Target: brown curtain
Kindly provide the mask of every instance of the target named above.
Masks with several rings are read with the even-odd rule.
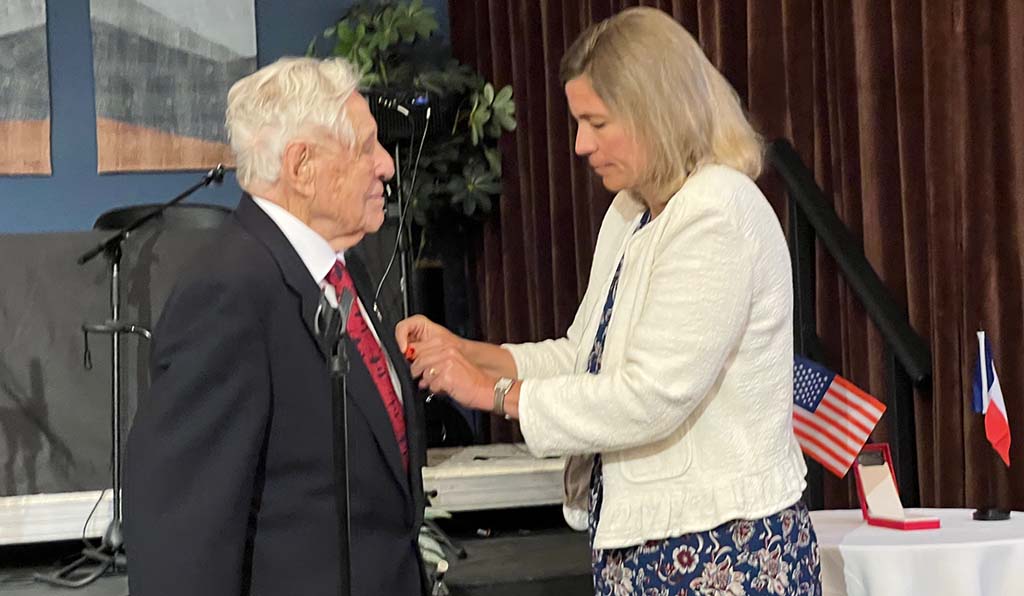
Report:
[[[671,14],[698,38],[710,58],[735,86],[765,138],[789,137],[897,301],[906,306],[911,325],[931,343],[934,386],[916,394],[916,439],[922,504],[930,506],[975,506],[988,497],[987,480],[994,475],[1000,505],[1024,509],[1024,475],[1007,473],[986,442],[982,418],[972,412],[969,399],[978,328],[989,331],[1015,440],[1010,458],[1024,466],[1024,355],[1022,286],[1024,229],[1024,2],[973,0],[783,0],[778,2],[690,0],[636,2],[604,0],[450,0],[453,52],[497,84],[513,84],[520,128],[503,141],[505,182],[499,217],[485,226],[474,255],[482,336],[489,341],[530,341],[564,334],[584,290],[599,222],[611,198],[573,154],[573,131],[557,72],[562,53],[585,26],[634,4],[654,5]],[[818,249],[817,278],[817,325],[831,366],[886,402],[884,342],[825,251]],[[840,508],[854,504],[850,481],[825,478],[825,505]],[[787,207],[781,184],[769,172],[760,182],[784,222]],[[515,428],[492,424],[494,440],[515,438]],[[874,439],[884,440],[898,432],[883,419]]]

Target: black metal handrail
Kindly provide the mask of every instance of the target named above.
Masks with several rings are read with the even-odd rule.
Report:
[[[926,340],[911,328],[906,311],[893,298],[866,257],[861,246],[843,223],[791,144],[786,139],[778,139],[768,145],[767,161],[785,182],[789,197],[790,246],[793,263],[795,350],[817,360],[823,359],[814,316],[814,240],[816,236],[838,265],[844,277],[885,340],[888,394],[887,405],[893,432],[889,438],[904,505],[915,506],[919,504],[913,393],[914,388],[928,389],[932,375],[930,348]],[[815,466],[809,478],[808,500],[813,508],[822,506],[821,469]]]
[[[910,325],[905,312],[895,301],[867,259],[859,244],[841,220],[790,143],[780,138],[769,145],[768,160],[786,183],[792,201],[808,219],[815,232],[841,269],[845,278],[910,377],[916,387],[928,386],[931,378],[931,356],[928,344]]]

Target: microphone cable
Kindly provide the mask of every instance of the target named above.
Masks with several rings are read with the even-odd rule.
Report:
[[[426,137],[428,133],[432,106],[428,106],[426,111],[425,123],[416,156],[413,162],[409,191],[406,195],[406,202],[399,212],[398,229],[393,250],[387,266],[376,289],[373,302],[375,310],[380,314],[377,303],[384,284],[391,270],[396,259],[405,229],[405,220],[412,201],[411,195],[414,191],[419,166]],[[396,163],[399,205],[401,205],[402,189],[400,164]],[[410,139],[410,157],[412,157],[412,150],[415,139],[415,131],[413,127],[414,134]],[[404,278],[401,282],[403,292],[405,292],[409,281]],[[400,160],[400,151],[396,144],[396,160]]]

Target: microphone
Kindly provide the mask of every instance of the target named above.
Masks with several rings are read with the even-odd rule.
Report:
[[[207,186],[211,183],[222,184],[225,173],[225,169],[223,164],[219,164],[208,172],[203,179]]]
[[[347,325],[350,314],[355,302],[355,296],[348,288],[344,288],[338,300],[337,314],[339,319],[336,332],[336,336],[332,338],[333,344],[330,366],[332,375],[336,376],[348,374],[349,369],[348,358],[343,339],[348,334]]]
[[[328,298],[327,293],[335,294],[335,289],[329,286],[321,293],[314,321],[314,331],[324,351],[332,356],[331,364],[332,372],[344,373],[348,371],[347,359],[342,341],[347,332],[347,322],[355,303],[355,295],[347,288],[343,289],[342,294],[333,301]]]

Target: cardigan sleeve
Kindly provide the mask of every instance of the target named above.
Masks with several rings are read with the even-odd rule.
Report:
[[[575,370],[575,362],[581,335],[585,322],[583,318],[588,309],[584,300],[577,312],[573,322],[564,337],[536,342],[516,344],[505,344],[501,346],[510,352],[516,364],[517,375],[519,379],[544,378],[572,374]]]
[[[538,342],[517,344],[505,344],[501,346],[510,352],[515,363],[518,379],[537,379],[569,374],[574,370],[575,357],[578,343],[568,333],[565,337]]]
[[[749,241],[713,200],[698,200],[688,204],[659,243],[650,274],[649,291],[627,340],[623,362],[617,367],[597,375],[581,373],[524,381],[521,387],[519,409],[521,430],[531,451],[540,456],[620,450],[663,439],[680,426],[715,385],[729,357],[739,343],[748,320],[752,288],[752,252]]]

